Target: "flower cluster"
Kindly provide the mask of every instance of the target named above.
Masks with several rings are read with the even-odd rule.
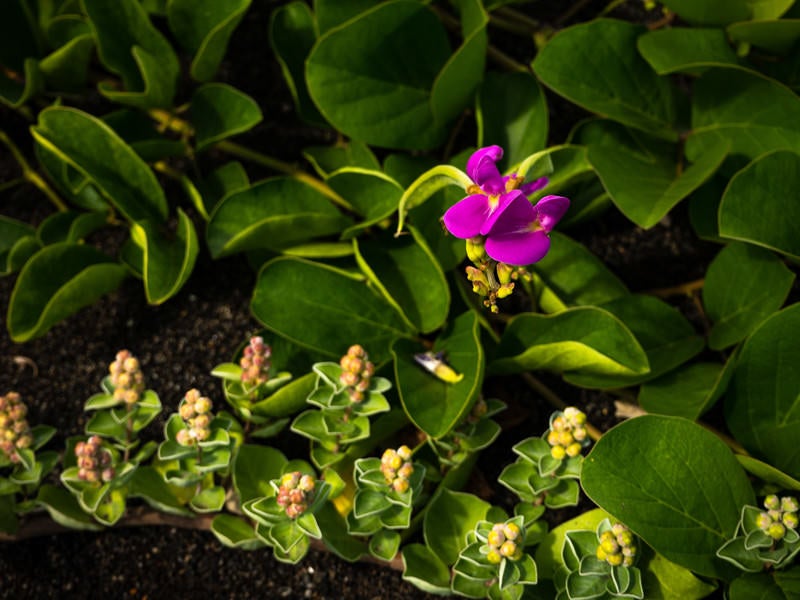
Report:
[[[493,564],[499,564],[503,558],[508,558],[509,560],[516,561],[522,557],[523,552],[520,526],[512,522],[494,524],[488,535],[486,547],[482,550],[486,552],[486,557],[489,562]]]
[[[580,455],[583,446],[587,443],[586,414],[574,407],[568,407],[562,412],[556,413],[551,417],[550,430],[547,436],[547,441],[551,447],[551,454],[553,458],[560,460],[568,456],[573,457]]]
[[[340,360],[340,367],[343,369],[340,378],[341,383],[347,387],[347,391],[350,398],[354,403],[359,403],[363,401],[365,397],[365,392],[369,389],[372,377],[375,369],[366,352],[362,346],[357,344],[351,346],[346,353]]]
[[[469,195],[448,209],[443,216],[444,225],[451,234],[467,241],[467,256],[477,267],[467,267],[467,275],[474,292],[486,298],[484,304],[497,313],[496,301],[510,295],[514,288],[513,280],[526,273],[521,267],[539,261],[547,254],[550,246],[549,233],[566,212],[570,201],[563,196],[547,195],[533,206],[526,196],[547,185],[547,178],[541,178],[523,185],[523,178],[513,174],[502,177],[496,163],[503,157],[503,150],[498,146],[490,146],[477,150],[467,162],[466,172],[475,184],[466,189]]]
[[[201,396],[197,389],[191,389],[186,394],[179,407],[179,414],[186,424],[186,428],[179,431],[176,435],[177,442],[184,446],[190,446],[207,439],[210,434],[210,424],[213,416],[211,412],[213,405],[209,398]]]
[[[284,474],[281,479],[276,498],[277,504],[285,509],[285,513],[290,519],[295,519],[301,515],[307,510],[312,499],[316,483],[312,476],[296,471],[295,472]]]
[[[263,337],[255,336],[250,339],[248,346],[244,349],[240,364],[242,369],[241,380],[243,383],[256,386],[265,383],[269,378],[269,373],[271,366],[271,347],[264,343]]]
[[[397,493],[403,493],[407,491],[410,485],[409,480],[414,471],[411,459],[412,454],[408,446],[402,445],[397,450],[391,449],[387,449],[383,454],[381,458],[381,471],[385,478],[387,485],[390,485]]]
[[[9,392],[4,396],[0,396],[0,449],[12,463],[18,463],[20,459],[15,450],[29,448],[33,442],[33,437],[28,423],[26,419],[27,407],[20,399],[20,395],[15,392]]]
[[[119,402],[123,402],[129,407],[138,402],[144,389],[144,380],[138,359],[133,356],[128,350],[122,350],[117,353],[115,361],[110,364],[109,369],[111,383],[114,387],[114,398]]]
[[[627,526],[620,523],[615,523],[610,530],[603,531],[599,536],[599,544],[596,551],[596,556],[599,560],[604,561],[613,567],[621,566],[628,567],[633,566],[637,551],[637,547],[634,535]]]
[[[78,474],[79,479],[90,483],[111,481],[114,477],[115,471],[112,465],[112,457],[110,452],[106,449],[102,447],[102,439],[96,435],[91,437],[85,442],[81,441],[76,444],[74,451],[77,458]]]
[[[777,495],[768,495],[764,501],[764,507],[768,510],[759,514],[757,521],[758,527],[773,539],[777,541],[785,537],[787,529],[795,530],[798,526],[798,517],[797,513],[800,506],[796,498],[787,496],[779,499]]]

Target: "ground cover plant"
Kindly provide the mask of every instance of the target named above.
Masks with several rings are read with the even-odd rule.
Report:
[[[6,543],[25,536],[43,516],[66,528],[92,530],[119,525],[136,510],[208,526],[220,543],[247,552],[268,547],[277,559],[294,565],[321,547],[348,561],[369,560],[399,567],[405,580],[429,593],[496,598],[611,598],[796,597],[800,592],[798,517],[800,410],[800,326],[795,279],[800,245],[797,67],[800,9],[792,0],[574,3],[554,9],[545,2],[316,0],[273,3],[264,43],[278,62],[295,117],[330,143],[306,145],[296,157],[247,135],[274,117],[224,76],[238,25],[254,9],[247,0],[13,1],[2,7],[0,97],[14,127],[0,133],[15,173],[2,183],[4,198],[37,192],[50,209],[0,215],[0,268],[12,283],[4,325],[20,356],[35,339],[59,334],[59,323],[136,281],[149,305],[177,302],[199,263],[226,270],[232,257],[255,271],[249,303],[253,321],[242,325],[234,354],[205,356],[215,384],[164,397],[131,347],[104,358],[107,376],[85,383],[81,434],[58,433],[31,398],[0,389],[0,527]],[[684,218],[713,251],[695,279],[655,289],[630,288],[582,241],[609,219],[627,220],[653,236],[662,224]],[[523,403],[544,414],[539,427],[509,440],[502,415]],[[479,460],[505,443],[514,455],[481,490]],[[595,424],[585,398],[613,398],[628,420]]]

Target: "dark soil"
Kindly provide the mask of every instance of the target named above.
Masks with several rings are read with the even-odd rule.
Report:
[[[186,390],[195,387],[219,399],[219,382],[208,374],[213,365],[230,360],[239,345],[260,328],[247,308],[255,277],[241,257],[214,262],[204,253],[186,287],[161,307],[146,304],[141,283],[130,278],[114,293],[59,324],[43,337],[20,346],[11,342],[3,326],[0,332],[0,393],[16,390],[30,406],[29,422],[52,425],[59,431],[48,447],[62,449],[68,436],[82,435],[86,419],[82,403],[95,392],[117,350],[127,348],[140,358],[149,388],[158,391],[165,413],[148,429],[156,439],[166,415],[173,411]],[[107,530],[99,533],[71,532],[0,544],[0,598],[186,598],[190,597],[233,598],[401,599],[430,597],[402,580],[398,571],[374,564],[350,564],[330,554],[314,550],[296,567],[277,562],[269,549],[248,552],[226,548],[207,531],[157,526]],[[220,77],[255,97],[264,110],[265,121],[238,141],[286,160],[297,161],[306,145],[331,143],[334,133],[297,123],[285,86],[265,38],[270,11],[280,1],[255,3],[236,33]],[[647,233],[619,216],[610,216],[574,233],[635,291],[674,285],[702,276],[714,247],[697,241],[681,211]],[[492,393],[510,404],[499,418],[506,432],[482,458],[469,490],[510,511],[515,497],[494,482],[503,466],[515,459],[510,445],[544,430],[551,408],[515,379],[499,378],[486,382]],[[604,394],[574,390],[555,379],[545,379],[567,402],[585,408],[592,422],[605,429],[616,423],[612,399]],[[29,186],[4,195],[3,213],[37,225],[49,212],[48,206]],[[571,126],[584,113],[550,94],[553,143],[561,142]],[[26,139],[26,123],[9,111],[0,108],[6,130],[18,142]],[[556,25],[565,3],[549,1],[530,5],[543,12],[536,17]],[[5,314],[15,277],[0,278],[0,308]],[[91,241],[113,254],[121,241],[116,231]],[[593,17],[607,2],[589,1],[569,22]],[[17,176],[17,166],[5,155],[0,158],[0,182]],[[652,16],[624,6],[616,16],[642,22]],[[551,513],[555,523],[569,518],[584,507]],[[514,49],[523,63],[532,59],[533,45]],[[178,199],[182,192],[167,184],[168,194]],[[266,175],[253,169],[254,179]],[[680,258],[674,270],[664,270]]]

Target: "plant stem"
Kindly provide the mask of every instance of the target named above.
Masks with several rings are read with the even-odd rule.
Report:
[[[0,129],[0,142],[4,143],[9,149],[22,170],[22,178],[40,189],[51,202],[59,211],[64,212],[69,209],[66,205],[43,178],[31,167],[27,160],[19,149],[5,132]]]
[[[543,397],[555,408],[559,410],[564,410],[567,406],[564,401],[541,381],[529,373],[522,373],[522,377],[529,386]],[[598,441],[602,436],[600,430],[587,422],[585,426],[589,435],[593,440]]]
[[[520,23],[523,23],[527,26],[531,33],[535,33],[540,28],[541,24],[536,20],[530,17],[524,13],[508,6],[502,6],[495,10],[495,14],[504,18],[504,19]]]
[[[489,19],[489,24],[511,33],[526,35],[533,34],[536,30],[531,30],[530,26],[527,24],[518,20],[504,17],[496,14],[490,14]]]
[[[702,278],[674,286],[654,289],[644,292],[646,294],[661,297],[668,297],[682,295],[690,296],[695,292],[703,288],[705,280]]]

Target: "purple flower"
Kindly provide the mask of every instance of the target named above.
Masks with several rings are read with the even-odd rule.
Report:
[[[548,178],[541,178],[527,184],[521,185],[521,179],[514,174],[507,176],[501,176],[496,164],[503,156],[503,150],[498,146],[489,146],[478,150],[470,156],[466,166],[467,175],[472,179],[475,185],[468,188],[469,195],[448,209],[444,215],[443,220],[449,232],[458,238],[467,239],[480,235],[486,235],[493,220],[494,215],[504,210],[516,197],[530,194],[546,185]]]
[[[532,205],[522,193],[518,193],[499,210],[492,215],[486,233],[485,252],[496,261],[512,265],[524,266],[541,260],[549,250],[550,244],[549,233],[566,212],[569,206],[569,200],[561,196],[549,195],[542,198],[536,205]]]

